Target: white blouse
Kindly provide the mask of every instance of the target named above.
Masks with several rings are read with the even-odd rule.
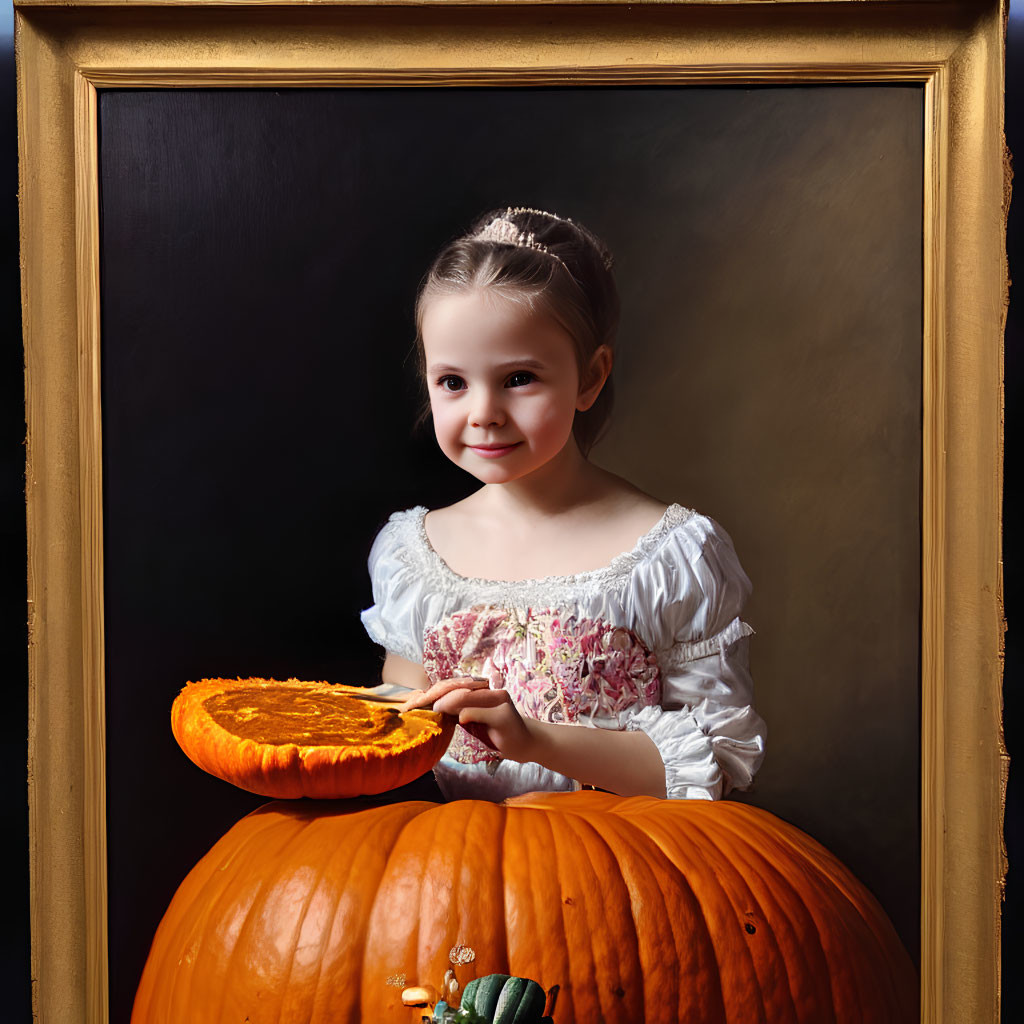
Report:
[[[531,609],[560,609],[564,614],[630,630],[656,658],[660,676],[660,698],[655,702],[645,701],[640,693],[625,712],[591,713],[577,724],[615,729],[642,729],[655,742],[664,762],[668,798],[718,799],[733,788],[747,789],[764,757],[765,724],[752,707],[752,685],[748,668],[748,637],[754,632],[739,616],[751,589],[726,532],[711,519],[674,504],[632,550],[618,556],[605,568],[569,575],[513,582],[468,578],[455,573],[431,547],[423,524],[427,509],[419,507],[393,514],[376,538],[368,560],[375,605],[361,613],[368,636],[391,653],[420,664],[424,659],[424,637],[459,611],[488,605],[528,617]],[[536,764],[495,759],[473,763],[451,757],[455,743],[434,770],[445,797],[497,799],[528,791],[577,789],[578,782]]]

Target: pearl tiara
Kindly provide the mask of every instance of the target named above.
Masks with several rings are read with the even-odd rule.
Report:
[[[524,232],[511,218],[522,213],[536,214],[567,223],[572,223],[571,218],[564,218],[552,213],[534,208],[518,207],[508,207],[504,214],[496,217],[471,237],[475,240],[488,241],[532,249],[550,256],[565,266],[564,261],[544,244],[537,241],[533,232]],[[612,262],[610,254],[602,253],[602,262],[606,269],[611,270]]]

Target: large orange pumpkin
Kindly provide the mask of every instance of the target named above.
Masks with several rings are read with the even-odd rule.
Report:
[[[322,681],[247,679],[206,679],[186,684],[171,706],[172,732],[185,753],[202,769],[247,791],[271,797],[329,799],[381,793],[402,786],[428,771],[442,756],[452,736],[456,718],[421,708],[400,714],[397,705],[368,700],[366,690]]]
[[[472,947],[476,960],[457,970],[460,983],[495,971],[533,978],[545,988],[560,985],[555,1024],[598,1021],[666,1023],[907,1022],[918,1019],[915,969],[876,901],[833,856],[798,830],[763,811],[734,802],[670,801],[582,792],[532,795],[507,802],[399,803],[269,804],[243,819],[222,838],[184,881],[159,927],[137,992],[132,1024],[322,1024],[419,1021],[420,1011],[402,1006],[400,984],[440,984],[456,944]]]

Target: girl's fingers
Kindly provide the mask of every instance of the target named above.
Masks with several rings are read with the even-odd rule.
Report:
[[[507,691],[501,690],[483,689],[470,689],[462,687],[448,692],[434,702],[434,710],[458,715],[462,712],[470,712],[474,709],[486,709],[498,707],[511,701]],[[470,717],[466,720],[475,720]]]
[[[416,689],[411,691],[406,700],[399,706],[398,711],[403,712],[424,706],[422,700],[426,692],[421,689]]]
[[[400,712],[435,705],[435,710],[444,710],[436,707],[436,701],[455,690],[472,690],[486,688],[489,683],[485,680],[479,680],[468,677],[457,677],[451,679],[439,680],[426,690],[415,691],[399,708]]]

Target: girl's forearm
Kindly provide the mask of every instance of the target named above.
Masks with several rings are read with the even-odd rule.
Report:
[[[524,719],[532,739],[529,755],[520,759],[534,761],[550,769],[589,785],[625,796],[636,795],[666,796],[665,771],[663,760],[654,742],[643,731],[616,731],[590,727],[554,724]]]

